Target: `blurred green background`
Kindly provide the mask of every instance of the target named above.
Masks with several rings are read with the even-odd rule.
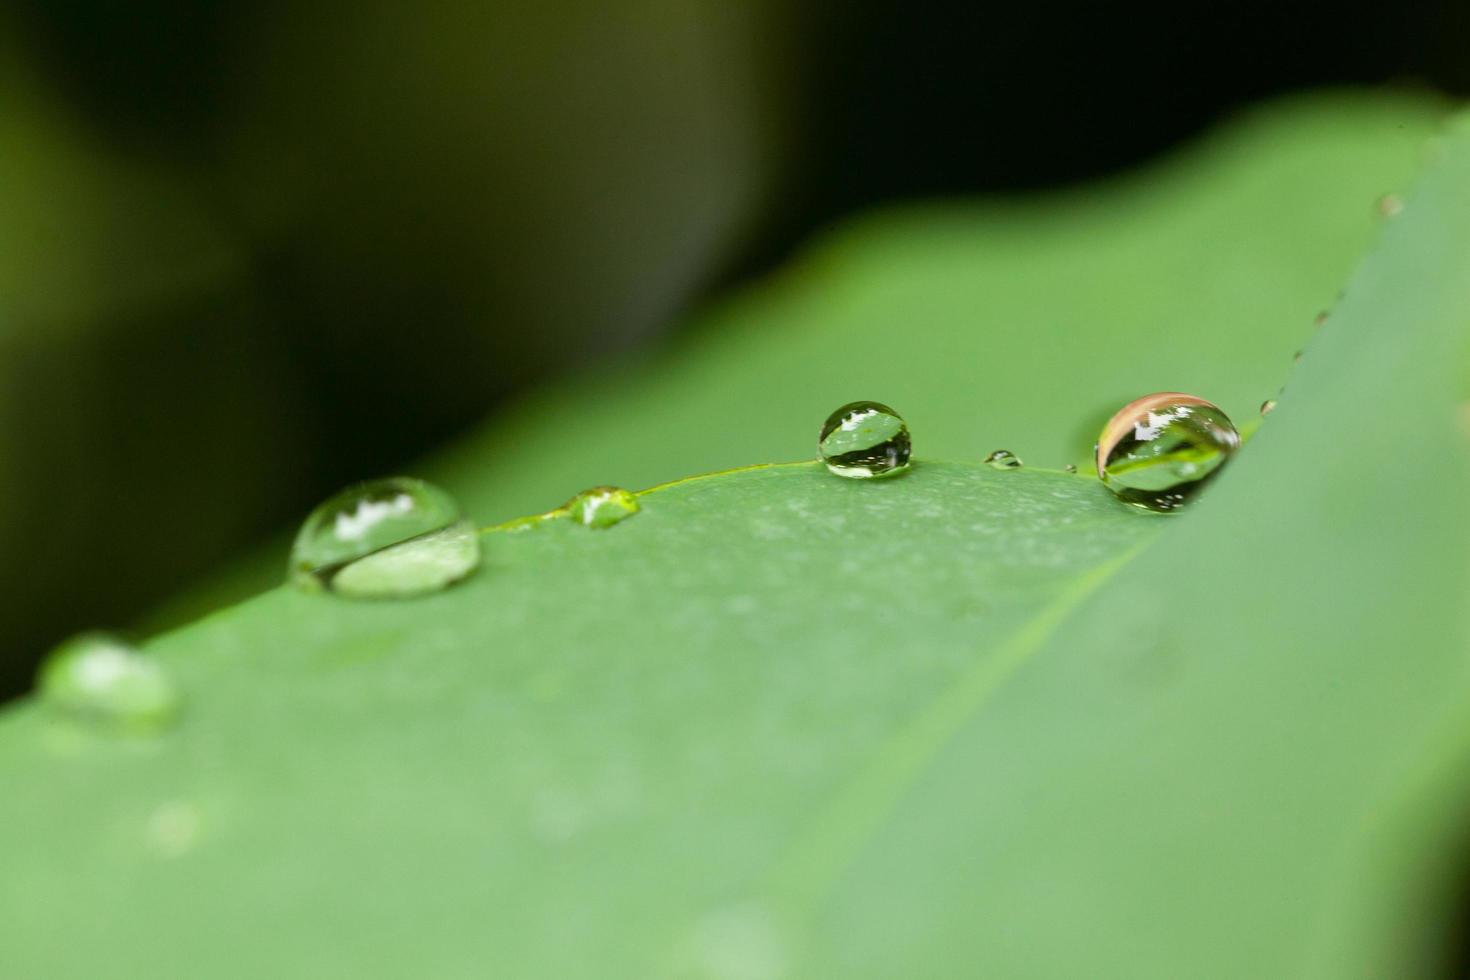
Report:
[[[508,418],[466,463],[480,487],[512,482],[530,441],[554,438],[513,406],[527,389],[563,375],[577,413],[593,415],[600,385],[645,388],[646,368],[632,354],[690,321],[717,336],[718,318],[688,316],[707,298],[765,273],[828,224],[887,201],[1018,194],[1097,179],[1142,164],[1265,95],[1349,82],[1460,94],[1470,89],[1470,13],[1451,0],[1404,4],[1388,16],[1323,18],[1314,4],[1281,2],[1267,12],[1199,11],[1187,24],[1132,16],[1078,1],[1043,7],[764,0],[736,5],[693,0],[476,4],[446,0],[417,4],[19,1],[0,10],[0,473],[1,694],[22,690],[45,647],[78,628],[130,624],[273,534],[342,482],[399,469],[488,419]],[[922,270],[946,255],[1003,273],[1006,247],[958,252],[940,238],[913,252],[912,289],[922,294]],[[778,308],[768,329],[798,331],[801,318]],[[718,344],[682,349],[696,362],[720,358]],[[712,439],[708,461],[689,448],[690,469],[725,460]],[[602,420],[598,439],[616,439],[617,421]],[[493,507],[525,504],[511,494],[484,501]],[[657,425],[656,404],[634,414]]]

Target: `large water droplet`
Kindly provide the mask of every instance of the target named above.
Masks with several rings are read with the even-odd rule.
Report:
[[[850,478],[870,478],[900,473],[908,467],[911,453],[911,442],[908,429],[902,418],[891,408],[876,402],[860,401],[845,405],[833,412],[822,427],[819,439],[819,454],[831,473]]]
[[[46,657],[39,671],[38,686],[41,699],[74,719],[104,728],[143,733],[160,730],[173,721],[179,711],[180,697],[176,685],[164,667],[115,636],[104,633],[85,633],[63,642]]]
[[[1009,450],[997,449],[986,456],[983,462],[996,469],[1017,469],[1023,466],[1022,460]]]
[[[607,486],[600,486],[583,491],[571,499],[565,506],[572,519],[585,526],[598,529],[612,526],[636,514],[641,508],[636,496],[625,489]]]
[[[327,590],[355,598],[405,597],[440,590],[470,574],[480,562],[480,536],[472,523],[462,520],[457,505],[444,491],[416,478],[393,477],[353,485],[325,501],[309,514],[296,538],[290,558],[290,578],[298,586],[309,591]]]
[[[1239,433],[1224,412],[1208,401],[1174,391],[1150,395],[1130,403],[1113,416],[1101,434],[1096,453],[1097,475],[1119,499],[1140,508],[1158,512],[1171,512],[1183,506],[1215,475],[1240,445]]]

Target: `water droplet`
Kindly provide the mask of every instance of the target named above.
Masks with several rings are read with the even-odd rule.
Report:
[[[418,479],[395,477],[354,484],[313,509],[297,535],[290,558],[290,580],[307,591],[327,590],[354,598],[404,597],[440,590],[470,574],[480,562],[480,536],[472,523],[462,520],[457,505],[443,490]]]
[[[641,508],[635,495],[625,489],[607,486],[600,486],[583,491],[571,499],[565,506],[573,519],[582,525],[592,528],[607,528],[635,515]]]
[[[52,651],[43,662],[38,675],[38,690],[42,701],[58,709],[71,718],[105,728],[142,733],[162,730],[179,714],[180,698],[176,685],[164,667],[115,636],[104,633],[85,633],[67,640]]]
[[[1174,511],[1184,505],[1214,476],[1240,445],[1239,433],[1224,412],[1208,401],[1174,391],[1141,397],[1116,413],[1101,433],[1096,456],[1097,475],[1119,499],[1143,509],[1160,512]]]
[[[1069,474],[1076,474],[1078,471],[1076,464],[1069,463],[1064,466],[1064,471]]]
[[[1304,350],[1299,350],[1294,353],[1293,359],[1294,363],[1296,362],[1300,362],[1303,356]]]
[[[1401,197],[1392,193],[1387,193],[1379,197],[1374,207],[1380,216],[1386,218],[1393,218],[1402,213],[1404,205]]]
[[[1314,327],[1319,328],[1325,325],[1329,318],[1329,311],[1324,310],[1319,312],[1314,319]]]
[[[902,418],[892,409],[877,402],[861,401],[847,404],[832,413],[822,427],[819,439],[819,454],[829,470],[836,475],[853,478],[868,478],[898,474],[908,468],[911,452],[911,441],[908,429]]]
[[[1010,451],[1003,449],[997,449],[989,454],[982,462],[996,469],[1017,469],[1023,466],[1022,460]]]
[[[1267,415],[1275,409],[1277,404],[1274,399],[1268,399],[1263,401],[1260,407],[1260,414],[1263,416]]]

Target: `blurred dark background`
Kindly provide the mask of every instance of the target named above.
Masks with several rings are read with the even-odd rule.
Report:
[[[0,580],[7,600],[0,624],[0,696],[23,690],[43,649],[76,628],[126,623],[351,479],[395,469],[482,419],[531,381],[658,336],[703,295],[769,267],[816,229],[853,210],[896,198],[1051,186],[1105,174],[1153,156],[1243,103],[1286,90],[1345,82],[1423,85],[1460,95],[1470,90],[1470,6],[1459,0],[1408,2],[1369,15],[1302,2],[1197,9],[1169,18],[1079,1],[1048,5],[852,1],[548,0],[535,4],[302,2],[205,3],[182,0],[14,0],[0,11],[0,473]]]

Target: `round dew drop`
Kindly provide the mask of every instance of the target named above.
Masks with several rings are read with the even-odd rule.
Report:
[[[290,556],[289,579],[303,591],[328,591],[353,598],[398,598],[439,591],[472,573],[480,563],[480,537],[473,523],[462,519],[458,506],[443,490],[421,480],[396,476],[353,485],[328,499],[310,513],[298,533]]]
[[[1022,460],[1009,450],[999,449],[992,452],[983,460],[985,464],[997,469],[1020,469],[1023,465]]]
[[[38,692],[41,700],[70,718],[96,727],[133,733],[152,733],[167,727],[177,716],[181,698],[172,677],[162,665],[113,635],[95,632],[75,636],[49,652],[38,673]]]
[[[819,455],[831,473],[848,478],[869,478],[895,475],[908,469],[911,453],[911,440],[906,424],[896,411],[880,403],[868,401],[859,401],[842,406],[831,414],[822,427],[819,438]]]
[[[1173,512],[1188,503],[1218,472],[1240,446],[1239,433],[1224,412],[1206,400],[1174,391],[1145,396],[1123,407],[1104,427],[1095,453],[1098,477],[1120,500],[1139,508],[1156,512]]]
[[[564,506],[574,521],[590,528],[599,529],[610,527],[638,513],[641,508],[635,495],[625,489],[607,486],[599,486],[584,491],[576,495]]]

